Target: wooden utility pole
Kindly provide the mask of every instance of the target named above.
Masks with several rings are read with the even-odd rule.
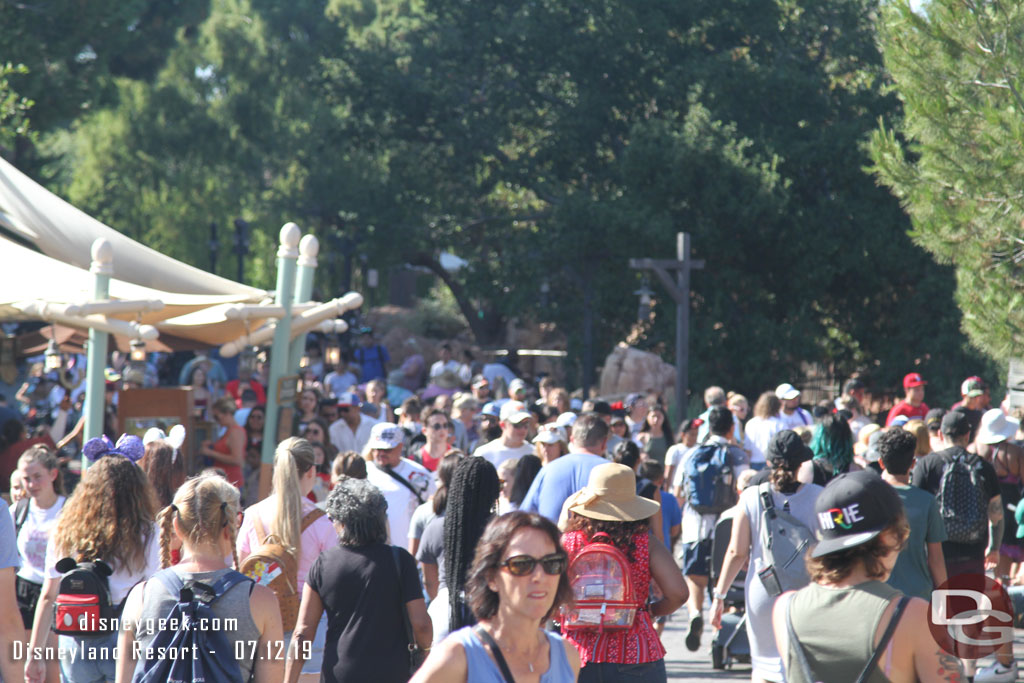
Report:
[[[703,269],[706,261],[690,259],[690,237],[688,233],[679,232],[676,237],[676,259],[658,259],[642,258],[629,260],[629,267],[636,269],[653,271],[676,304],[676,379],[675,388],[677,409],[676,424],[680,422],[685,414],[688,401],[689,296],[691,270]],[[675,278],[671,276],[671,271],[675,271]]]

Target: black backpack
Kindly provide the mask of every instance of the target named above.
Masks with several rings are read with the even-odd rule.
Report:
[[[949,541],[963,544],[978,543],[986,540],[988,532],[988,504],[976,464],[975,458],[966,453],[957,453],[943,468],[938,492],[936,497],[940,513],[944,521]]]
[[[72,636],[89,636],[105,634],[118,630],[116,621],[121,611],[113,606],[110,592],[108,579],[113,573],[111,567],[102,561],[79,562],[72,558],[63,558],[56,565],[56,570],[62,573],[55,603],[53,631],[58,634]]]

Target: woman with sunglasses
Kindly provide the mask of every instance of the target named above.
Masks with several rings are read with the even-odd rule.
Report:
[[[575,647],[557,635],[544,630],[543,625],[559,605],[571,598],[571,592],[566,573],[568,559],[560,544],[558,530],[550,521],[534,513],[513,512],[490,521],[481,538],[466,583],[467,598],[477,620],[476,626],[467,626],[453,633],[436,648],[413,679],[413,683],[467,682],[480,683],[522,683],[575,681],[580,668],[580,659]]]
[[[571,559],[592,543],[609,541],[627,556],[634,598],[638,608],[629,629],[612,630],[579,628],[569,631],[563,622],[563,635],[577,647],[584,665],[579,678],[580,682],[642,681],[646,683],[667,680],[664,658],[666,651],[653,625],[652,618],[671,614],[686,601],[688,591],[681,572],[665,545],[652,538],[649,519],[661,509],[659,503],[636,495],[636,478],[631,468],[621,464],[610,463],[595,467],[590,474],[587,486],[572,496],[565,504],[570,515],[562,543]],[[648,602],[653,580],[660,592],[660,598]]]

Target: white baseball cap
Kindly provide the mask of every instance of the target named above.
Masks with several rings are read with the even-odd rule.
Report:
[[[571,428],[578,417],[576,413],[572,412],[564,412],[557,417],[554,424],[565,429]]]
[[[501,407],[499,421],[510,424],[517,424],[522,421],[531,417],[531,413],[527,411],[524,404],[518,401],[507,401]]]
[[[783,383],[778,386],[775,391],[776,396],[781,400],[788,400],[793,399],[799,396],[801,392],[791,384],[787,383]]]
[[[558,442],[567,443],[567,439],[564,431],[560,426],[549,424],[541,427],[539,432],[533,440],[533,443],[553,444]]]
[[[394,423],[386,422],[381,422],[373,425],[368,443],[369,449],[390,450],[400,445],[404,442],[404,431]]]

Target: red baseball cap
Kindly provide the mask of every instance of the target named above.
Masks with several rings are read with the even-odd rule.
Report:
[[[903,380],[903,385],[904,389],[927,385],[919,373],[908,373]]]

